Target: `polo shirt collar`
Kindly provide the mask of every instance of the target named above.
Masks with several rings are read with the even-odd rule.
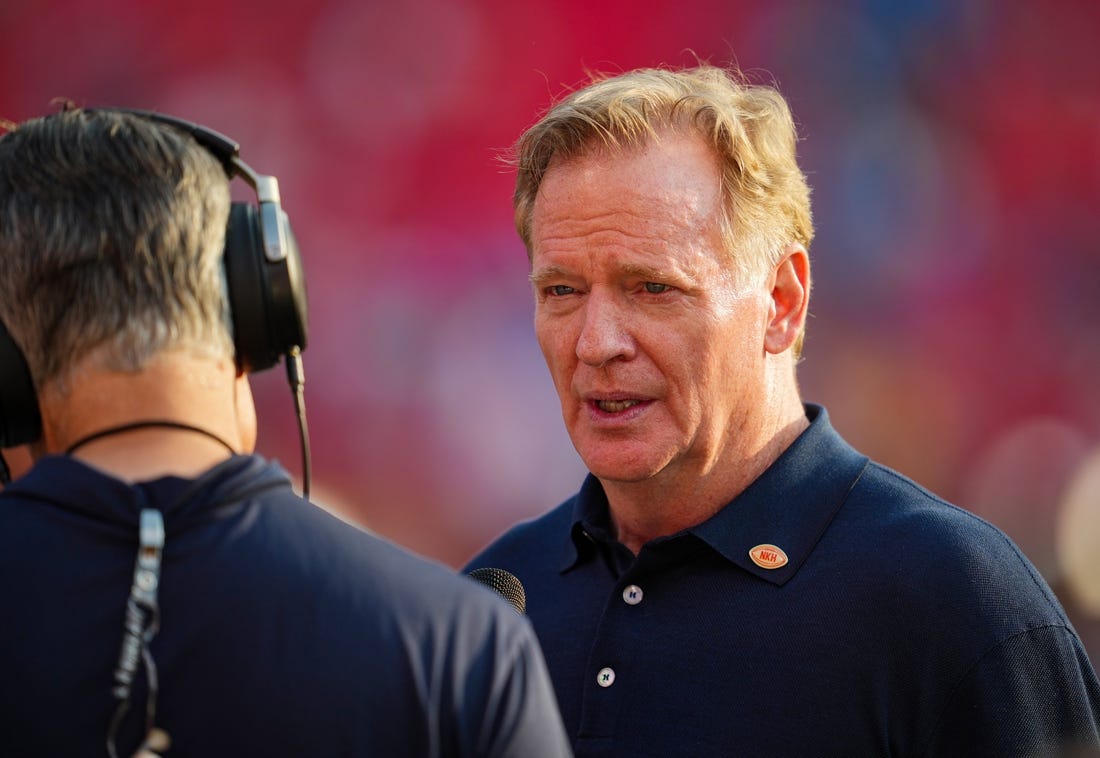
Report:
[[[795,574],[808,557],[867,465],[868,459],[851,448],[832,427],[825,408],[808,404],[804,407],[811,424],[780,457],[744,491],[707,521],[663,540],[691,534],[736,565],[771,583],[782,585]],[[606,496],[598,480],[590,474],[574,499],[570,538],[567,542],[560,570],[565,571],[594,554],[597,542],[612,542],[612,533]],[[777,568],[762,567],[752,560],[749,552],[762,545],[779,547],[787,557],[787,563]]]
[[[599,480],[590,472],[585,478],[580,490],[574,497],[569,537],[566,541],[561,563],[559,567],[561,572],[567,571],[582,561],[594,556],[599,543],[611,545],[615,542],[610,521],[609,507],[606,495]]]
[[[161,510],[168,521],[169,531],[209,518],[209,512],[226,504],[240,502],[263,490],[289,485],[289,478],[278,464],[270,463],[255,455],[236,455],[226,459],[194,479],[169,476],[133,483],[125,482],[76,458],[59,454],[41,457],[28,472],[11,483],[5,491],[17,496],[43,501],[99,522],[107,522],[131,528],[138,526],[140,509],[151,508]]]

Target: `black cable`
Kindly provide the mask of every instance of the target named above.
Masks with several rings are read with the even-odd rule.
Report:
[[[231,455],[235,455],[237,451],[224,439],[208,430],[189,424],[172,420],[153,419],[149,420],[141,420],[103,429],[81,438],[74,442],[64,451],[65,455],[70,455],[80,448],[93,441],[106,437],[141,429],[152,428],[168,428],[197,433],[215,441],[225,448]]]
[[[287,353],[285,362],[288,380],[293,398],[299,431],[300,446],[302,453],[302,475],[303,483],[302,498],[309,500],[311,477],[311,455],[307,422],[306,418],[304,392],[304,368],[299,347],[295,346]]]

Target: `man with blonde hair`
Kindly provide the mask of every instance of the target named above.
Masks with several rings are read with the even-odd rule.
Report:
[[[565,425],[590,473],[578,493],[542,517],[511,528],[466,567],[499,567],[518,576],[550,668],[567,728],[578,756],[847,755],[1015,755],[1099,745],[1100,687],[1078,637],[1048,586],[1014,545],[996,529],[856,452],[833,430],[824,407],[803,403],[796,378],[809,302],[812,228],[808,186],[796,160],[796,133],[787,104],[776,90],[706,65],[683,71],[648,69],[597,79],[555,106],[516,143],[515,221],[530,256],[536,335],[559,396]]]

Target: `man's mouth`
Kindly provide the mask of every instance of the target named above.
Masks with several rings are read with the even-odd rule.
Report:
[[[619,413],[642,402],[640,400],[632,399],[624,399],[620,400],[595,400],[591,402],[600,410],[607,413]]]

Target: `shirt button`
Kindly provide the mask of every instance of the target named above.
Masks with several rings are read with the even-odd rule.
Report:
[[[623,589],[622,596],[624,601],[630,605],[637,605],[643,600],[643,591],[638,585],[630,585]]]
[[[610,687],[613,683],[615,679],[615,673],[613,669],[609,667],[605,667],[600,670],[597,675],[597,682],[602,688]]]

